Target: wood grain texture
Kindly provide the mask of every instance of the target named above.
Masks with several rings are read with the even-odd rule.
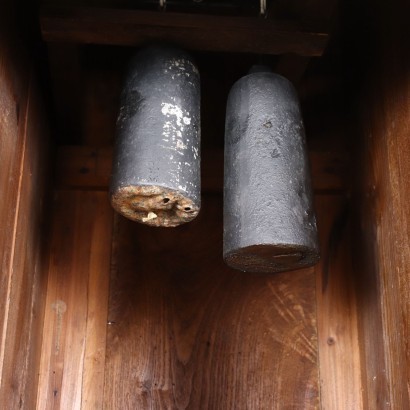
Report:
[[[17,212],[16,203],[18,203],[20,180],[22,173],[22,163],[26,133],[26,121],[29,80],[29,74],[20,68],[21,56],[16,56],[12,51],[15,44],[10,34],[4,29],[0,38],[0,49],[4,57],[0,61],[0,142],[1,146],[0,153],[0,195],[2,199],[0,203],[0,223],[2,227],[0,231],[0,258],[2,275],[0,277],[0,311],[1,315],[0,338],[0,376],[2,372],[2,366],[4,362],[5,350],[5,341],[8,322],[7,318],[10,305],[11,272],[14,255],[14,249]]]
[[[254,18],[238,17],[212,16],[193,14],[163,13],[133,10],[71,7],[43,6],[40,17],[43,37],[46,41],[137,46],[167,39],[168,42],[177,44],[187,49],[224,52],[242,52],[266,54],[279,54],[292,53],[309,56],[318,56],[322,54],[327,43],[328,35],[322,32],[305,31],[293,22],[285,22]]]
[[[316,200],[322,259],[316,268],[317,292],[317,315],[321,408],[326,410],[349,409],[363,409],[359,340],[358,333],[358,318],[355,281],[353,276],[350,235],[351,216],[349,199],[344,195],[317,195]]]
[[[410,12],[410,3],[402,1],[394,1],[388,4],[380,1],[372,2],[362,1],[356,23],[363,36],[355,49],[349,49],[357,62],[359,80],[364,82],[355,97],[360,100],[360,111],[356,116],[357,155],[356,172],[360,177],[356,179],[355,203],[357,211],[354,235],[355,263],[359,290],[358,297],[359,324],[365,398],[365,408],[380,408],[405,409],[410,408],[410,351],[408,341],[410,337],[410,191],[408,182],[410,178],[410,42],[410,29],[407,16]],[[363,54],[365,48],[368,52]]]
[[[36,400],[38,372],[45,295],[44,286],[44,274],[46,262],[44,237],[45,233],[44,213],[46,208],[46,202],[48,162],[48,129],[42,101],[31,66],[14,26],[14,15],[4,2],[0,7],[0,187],[0,262],[1,266],[0,285],[0,408],[34,408]]]
[[[44,325],[37,408],[56,409],[101,408],[103,382],[104,384],[105,337],[107,322],[107,312],[111,238],[112,214],[106,193],[92,192],[61,191],[56,193],[51,242],[50,262]]]
[[[36,399],[36,388],[40,358],[41,340],[45,297],[46,247],[45,239],[47,233],[46,229],[45,212],[47,208],[47,190],[49,186],[48,128],[45,121],[45,114],[42,108],[40,95],[34,83],[29,90],[26,112],[22,114],[25,125],[25,135],[23,143],[23,152],[16,204],[12,207],[16,213],[13,220],[15,227],[9,239],[14,241],[12,245],[12,258],[8,275],[8,294],[5,300],[9,305],[3,324],[4,332],[2,366],[0,400],[0,408],[28,408],[34,406]]]
[[[319,404],[315,310],[315,279],[313,269],[277,275],[253,275],[228,269],[222,259],[222,202],[220,196],[206,196],[200,215],[192,223],[173,229],[154,229],[117,217],[112,260],[107,342],[104,400],[105,408],[240,409],[316,409]]]
[[[111,171],[112,157],[112,147],[62,146],[57,151],[56,183],[59,188],[70,189],[107,190]],[[348,179],[349,173],[349,157],[346,152],[336,151],[309,151],[313,188],[316,193],[329,193],[343,191],[347,191],[349,187]],[[202,151],[201,176],[202,192],[222,192],[223,184],[223,151],[219,149],[210,149]]]

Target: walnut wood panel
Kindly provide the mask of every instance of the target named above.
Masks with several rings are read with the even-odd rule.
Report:
[[[355,281],[353,275],[350,236],[351,206],[346,195],[317,195],[315,200],[318,217],[318,223],[322,258],[317,268],[317,316],[319,359],[321,406],[325,410],[350,409],[363,409],[358,325]]]
[[[410,28],[407,17],[410,12],[410,3],[402,1],[393,1],[388,4],[381,1],[372,2],[362,1],[357,17],[356,26],[362,35],[361,40],[354,49],[349,48],[352,58],[357,61],[356,80],[364,82],[355,97],[360,99],[360,112],[357,116],[357,160],[356,199],[357,213],[355,235],[356,264],[359,289],[358,297],[359,323],[365,397],[365,406],[370,409],[379,408],[405,409],[410,408],[409,390],[410,384],[410,351],[408,341],[410,337],[410,193],[409,185],[410,175],[410,41]]]
[[[45,314],[38,394],[37,409],[57,409],[102,408],[102,393],[104,382],[104,372],[109,274],[110,262],[112,213],[108,201],[106,193],[98,192],[58,191],[55,196],[50,258]]]
[[[321,32],[305,31],[293,22],[285,22],[266,19],[239,17],[212,16],[192,14],[164,13],[132,10],[70,7],[43,6],[40,16],[43,38],[47,41],[69,42],[91,44],[103,44],[137,46],[158,41],[165,41],[177,44],[188,49],[212,51],[233,52],[243,52],[265,54],[279,54],[292,53],[309,56],[318,56],[322,54],[327,43],[328,35]]]
[[[315,278],[313,269],[274,275],[254,275],[229,269],[222,261],[222,202],[220,196],[205,196],[202,211],[195,221],[175,229],[154,229],[117,217],[114,234],[108,324],[104,400],[106,408],[273,409],[317,408],[319,401],[315,307]]]
[[[15,29],[12,9],[7,9],[7,2],[1,5],[0,18],[0,195],[0,262],[1,266],[0,287],[0,408],[34,408],[36,399],[44,300],[44,273],[46,261],[45,252],[44,211],[46,204],[48,149],[48,132],[42,99],[36,85],[36,79],[30,71],[31,67]]]
[[[63,146],[58,149],[57,156],[56,183],[58,187],[67,189],[107,190],[111,171],[112,155],[112,147],[104,147],[100,148],[83,146]],[[334,151],[310,151],[310,160],[313,186],[316,193],[327,193],[348,190],[349,164],[349,158],[346,152]],[[202,191],[207,192],[221,192],[223,187],[223,150],[212,149],[202,151]]]

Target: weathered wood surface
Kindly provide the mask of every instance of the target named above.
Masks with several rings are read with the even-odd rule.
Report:
[[[106,408],[164,408],[266,409],[317,408],[319,402],[315,308],[315,278],[313,269],[277,275],[252,275],[232,270],[225,266],[222,259],[222,202],[220,196],[206,196],[200,215],[196,220],[185,226],[170,230],[149,228],[118,217],[114,234],[107,339],[107,352],[104,400]]]
[[[319,363],[321,408],[326,410],[351,409],[363,409],[362,388],[358,326],[358,318],[355,283],[352,263],[350,233],[351,217],[349,198],[341,193],[334,195],[317,195],[315,203],[318,216],[318,223],[322,257],[316,269],[317,291],[316,289]]]
[[[250,275],[231,270],[224,265],[221,256],[221,200],[219,196],[207,196],[199,221],[173,230],[147,228],[118,217],[115,229],[110,291],[108,300],[108,274],[111,242],[111,217],[106,192],[57,191],[53,227],[38,402],[38,408],[102,408],[103,400],[107,408],[143,408],[150,404],[165,408],[301,408],[317,408],[319,401],[318,365],[315,314],[315,274],[312,269],[280,275]],[[318,207],[320,226],[332,226],[340,201],[324,201]],[[342,360],[338,359],[331,365],[340,367]],[[322,230],[325,242],[328,232]]]
[[[37,407],[39,409],[77,409],[102,408],[106,338],[108,293],[110,261],[112,214],[106,193],[100,192],[61,191],[56,193],[54,204],[53,226],[51,238],[50,259],[44,325]]]
[[[16,236],[16,228],[18,215],[16,206],[18,202],[26,129],[25,118],[27,113],[29,78],[29,74],[17,68],[11,52],[12,45],[2,38],[1,49],[7,58],[0,60],[0,133],[1,140],[0,159],[0,194],[2,199],[0,203],[0,223],[2,227],[0,231],[0,256],[1,266],[0,287],[0,311],[1,315],[0,338],[0,374],[1,376],[6,352],[5,347],[10,305],[10,294],[12,283],[12,268]],[[3,383],[3,376],[0,381]]]
[[[356,61],[355,79],[359,86],[352,97],[360,100],[360,112],[356,114],[356,173],[359,177],[356,181],[355,207],[357,211],[354,235],[355,263],[358,286],[359,335],[366,407],[370,409],[379,408],[410,409],[410,349],[409,345],[410,335],[410,166],[410,27],[408,23],[410,4],[404,1],[382,2],[361,1],[361,7],[355,15],[357,19],[350,26],[358,29],[361,41],[354,48],[348,47],[352,60]]]
[[[70,399],[72,408],[86,408],[93,399],[96,408],[199,408],[247,408],[251,409],[316,408],[320,405],[319,388],[323,403],[360,404],[360,390],[349,390],[361,378],[354,361],[357,353],[357,330],[355,334],[354,306],[345,301],[344,270],[348,271],[346,232],[340,236],[335,248],[327,246],[337,226],[346,198],[346,157],[335,155],[329,164],[324,153],[312,157],[313,177],[323,252],[323,262],[315,268],[276,275],[253,275],[231,270],[222,261],[222,203],[220,194],[205,194],[203,207],[197,221],[175,229],[154,229],[117,217],[112,238],[110,213],[106,192],[112,150],[83,147],[62,147],[57,168],[57,196],[53,230],[38,402],[40,408],[67,408]],[[99,343],[97,358],[86,354],[89,339]],[[102,291],[87,279],[92,270],[101,282]],[[316,287],[322,289],[326,271],[326,291],[317,295]],[[223,184],[218,182],[210,192],[219,192]],[[107,275],[111,255],[111,279]],[[94,331],[87,330],[94,319]],[[334,346],[327,343],[333,336]],[[87,356],[95,367],[87,364]],[[215,166],[218,161],[210,154]]]
[[[46,259],[44,248],[45,230],[44,211],[47,203],[46,199],[48,164],[47,146],[48,142],[48,133],[42,101],[31,66],[20,40],[20,36],[16,31],[13,9],[6,6],[12,2],[4,2],[0,7],[0,196],[0,262],[1,266],[0,285],[0,409],[34,408],[36,399],[45,293],[44,288],[44,274]]]
[[[295,22],[288,22],[265,19],[244,17],[212,16],[193,14],[165,13],[134,10],[72,7],[56,6],[43,6],[40,14],[41,26],[43,37],[46,41],[137,46],[167,39],[167,41],[188,49],[224,52],[243,52],[262,54],[278,54],[293,53],[308,56],[318,56],[322,54],[326,46],[328,38],[327,33],[304,30]]]
[[[72,189],[107,190],[111,171],[112,155],[112,148],[110,147],[63,146],[58,149],[57,155],[56,184],[59,188]],[[313,188],[316,193],[329,193],[349,190],[348,180],[349,172],[349,158],[346,152],[336,151],[309,151]],[[207,192],[221,192],[223,187],[223,151],[216,149],[202,151],[201,173],[202,177],[202,191]]]

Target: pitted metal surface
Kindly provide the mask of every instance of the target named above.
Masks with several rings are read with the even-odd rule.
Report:
[[[236,82],[228,97],[225,138],[224,215],[224,258],[227,264],[242,271],[267,272],[276,272],[295,269],[313,265],[319,258],[319,252],[316,223],[312,200],[312,195],[303,124],[297,94],[289,81],[281,76],[258,69]]]
[[[121,98],[121,104],[117,124],[117,136],[110,190],[112,206],[120,213],[130,219],[150,225],[172,227],[193,220],[200,210],[200,95],[199,72],[188,54],[180,50],[167,47],[150,47],[139,52],[131,62]]]
[[[179,225],[184,222],[189,222],[198,214],[199,209],[193,201],[185,197],[177,191],[157,186],[134,186],[121,187],[111,198],[114,208],[127,218],[153,226],[174,227]]]

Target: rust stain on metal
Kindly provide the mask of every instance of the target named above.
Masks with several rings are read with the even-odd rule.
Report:
[[[134,186],[121,187],[112,195],[111,200],[112,205],[119,213],[132,220],[153,226],[174,227],[190,221],[196,217],[199,211],[199,207],[190,199],[186,197],[180,192],[159,186]]]
[[[138,52],[129,64],[129,73],[125,81],[122,94],[120,114],[118,118],[116,144],[110,188],[111,203],[115,210],[129,219],[153,226],[174,227],[190,221],[195,218],[199,211],[201,199],[200,194],[200,82],[198,70],[188,54],[182,50],[168,47],[149,47]]]

